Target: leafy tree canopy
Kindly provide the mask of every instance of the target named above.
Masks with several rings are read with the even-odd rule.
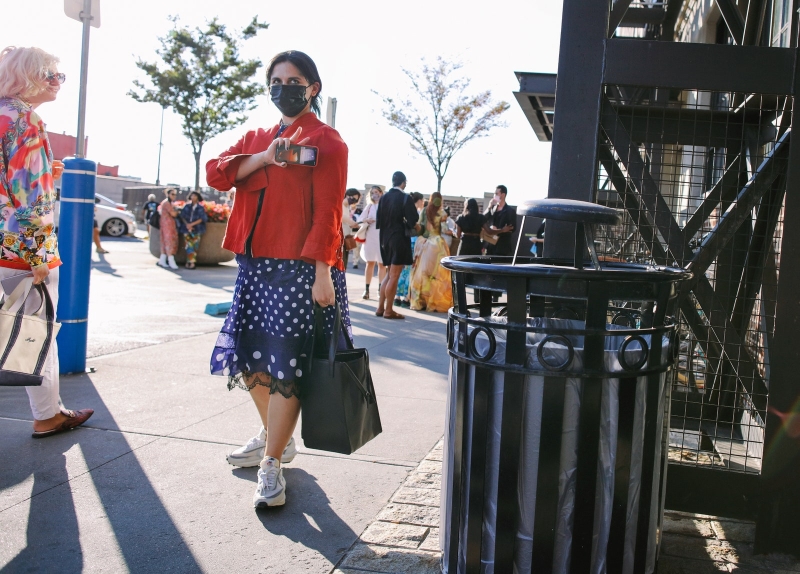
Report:
[[[138,102],[154,102],[165,108],[170,108],[181,117],[183,134],[189,139],[196,162],[195,189],[199,188],[200,160],[203,146],[208,140],[245,122],[247,118],[246,112],[255,108],[255,98],[265,92],[265,85],[251,80],[262,63],[259,59],[243,60],[239,52],[240,43],[256,36],[260,30],[267,29],[269,24],[259,22],[257,16],[243,29],[237,33],[232,33],[215,18],[207,23],[205,29],[198,27],[193,30],[179,25],[177,16],[172,16],[173,28],[166,36],[159,38],[161,46],[156,52],[161,61],[150,63],[139,58],[136,65],[146,74],[149,85],[135,79],[128,95]]]
[[[506,101],[493,102],[489,90],[472,95],[466,93],[471,80],[455,74],[464,66],[459,62],[450,62],[438,57],[434,65],[429,65],[424,59],[421,72],[401,69],[411,82],[414,98],[401,101],[377,93],[385,103],[382,113],[388,123],[411,137],[410,148],[427,158],[437,177],[437,191],[441,191],[441,183],[455,154],[471,141],[487,135],[492,128],[505,126],[499,117],[510,108]]]

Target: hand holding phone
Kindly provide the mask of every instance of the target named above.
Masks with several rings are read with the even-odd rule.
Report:
[[[291,144],[286,148],[278,146],[275,151],[275,163],[285,163],[313,167],[317,165],[318,148],[315,147]]]

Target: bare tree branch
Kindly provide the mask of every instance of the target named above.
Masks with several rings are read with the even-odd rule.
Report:
[[[393,98],[376,93],[384,103],[382,114],[389,124],[411,137],[410,146],[414,151],[427,158],[437,177],[437,191],[441,191],[441,183],[455,154],[471,141],[487,135],[493,128],[505,126],[499,117],[511,107],[506,101],[492,102],[490,90],[474,95],[466,95],[470,80],[453,75],[462,68],[461,62],[449,62],[440,57],[431,65],[424,61],[420,72],[402,69],[403,73],[409,78],[416,102],[409,99],[399,102]]]

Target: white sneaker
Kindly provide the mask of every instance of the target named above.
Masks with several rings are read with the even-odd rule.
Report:
[[[243,446],[231,452],[227,456],[227,462],[233,466],[242,467],[254,467],[259,465],[265,455],[266,439],[266,431],[262,425],[259,434],[253,437]],[[292,437],[283,452],[281,458],[281,463],[284,464],[292,462],[298,452],[294,438]]]
[[[260,468],[258,472],[258,482],[256,490],[254,494],[253,503],[255,509],[277,506],[281,506],[285,504],[285,498],[286,484],[279,461],[272,457],[268,457],[260,463]]]
[[[174,258],[171,254],[168,258],[168,265],[171,269],[175,270],[179,269],[178,268],[177,264]]]

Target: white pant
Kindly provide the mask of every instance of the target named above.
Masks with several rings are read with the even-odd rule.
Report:
[[[37,420],[43,420],[51,418],[60,412],[62,407],[59,391],[59,368],[57,347],[55,339],[52,344],[42,372],[43,381],[41,386],[30,386],[26,387],[33,416]],[[50,271],[49,282],[46,286],[55,309],[57,309],[58,299],[58,291],[59,269],[55,268]],[[35,312],[41,304],[41,298],[35,293],[31,293],[26,302],[25,314],[30,314]],[[0,280],[24,272],[23,270],[0,267]]]

